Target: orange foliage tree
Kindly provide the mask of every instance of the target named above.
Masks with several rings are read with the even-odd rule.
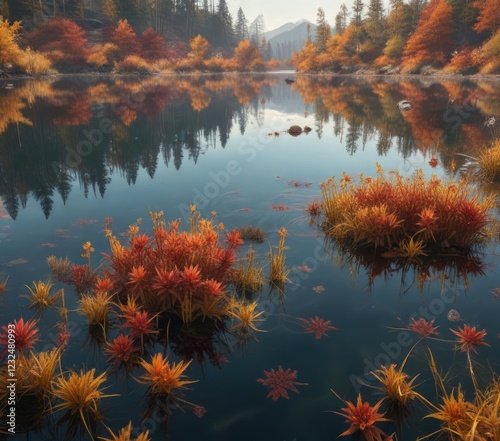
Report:
[[[446,0],[431,0],[422,12],[417,26],[407,43],[404,50],[402,63],[403,71],[412,71],[417,70],[425,64],[441,67],[449,60],[452,54],[454,29],[454,25],[452,13],[452,9],[446,2]]]
[[[311,71],[315,70],[316,66],[316,58],[318,54],[318,50],[312,41],[306,41],[301,51],[295,52],[292,57],[292,65],[299,71]]]
[[[474,7],[478,10],[479,14],[478,18],[474,27],[477,32],[487,32],[494,33],[500,29],[500,0],[476,0],[474,3]]]
[[[138,54],[140,46],[139,41],[135,32],[128,22],[127,20],[119,20],[116,26],[113,30],[111,36],[111,42],[116,45],[119,51],[117,54],[117,58],[124,59],[129,55],[133,55]]]
[[[234,53],[234,57],[236,68],[236,70],[241,71],[260,70],[264,70],[265,64],[260,51],[257,47],[253,46],[249,40],[242,40],[235,49]]]
[[[84,30],[72,20],[62,18],[50,20],[42,27],[30,35],[27,41],[27,45],[34,49],[42,52],[53,62],[56,67],[64,69],[78,65],[85,64],[87,53],[87,39]]]

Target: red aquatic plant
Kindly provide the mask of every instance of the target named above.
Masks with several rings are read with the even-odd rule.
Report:
[[[322,336],[327,336],[327,332],[331,330],[337,330],[334,326],[330,325],[330,320],[325,320],[317,316],[310,319],[299,318],[304,324],[305,333],[314,333],[316,339],[321,339]]]
[[[437,336],[439,334],[437,331],[438,326],[434,327],[433,325],[435,320],[428,321],[422,317],[417,320],[414,318],[412,318],[408,326],[408,329],[424,337],[428,337],[433,335]]]
[[[109,293],[113,291],[114,289],[114,284],[110,277],[98,277],[95,282],[95,289],[94,287],[95,292],[105,293]]]
[[[381,429],[375,426],[375,423],[379,422],[388,421],[382,414],[378,412],[383,400],[378,401],[373,407],[367,402],[363,402],[360,394],[359,394],[355,405],[350,402],[346,402],[347,407],[340,409],[344,412],[334,412],[346,418],[346,423],[350,424],[350,427],[338,436],[344,436],[351,435],[359,431],[360,431],[367,441],[383,441],[387,436]]]
[[[107,346],[105,350],[106,354],[110,357],[107,359],[115,365],[123,363],[125,364],[129,362],[135,354],[139,351],[138,347],[134,346],[134,341],[129,335],[125,335],[121,334],[114,339],[112,343],[107,343]]]
[[[284,370],[280,364],[277,370],[271,368],[270,371],[264,371],[266,378],[260,378],[256,380],[271,390],[266,397],[267,398],[271,397],[273,401],[277,401],[281,397],[289,399],[288,391],[299,393],[296,387],[298,385],[307,385],[304,383],[300,383],[296,381],[297,375],[297,370],[292,371],[290,368]]]
[[[68,282],[73,285],[78,293],[82,293],[92,287],[94,283],[94,273],[89,269],[88,265],[77,265],[73,264],[70,268],[69,278]]]
[[[0,345],[7,347],[11,339],[15,339],[15,351],[22,351],[28,349],[33,349],[35,343],[39,340],[38,335],[38,320],[27,320],[26,323],[22,317],[21,317],[12,324],[1,326],[4,333],[0,334]]]
[[[457,348],[464,352],[470,353],[470,349],[476,353],[477,353],[476,346],[491,346],[485,342],[484,339],[487,333],[486,330],[476,330],[476,326],[465,325],[457,330],[450,329],[458,338],[456,341],[457,345]]]
[[[133,267],[129,274],[129,279],[128,284],[130,284],[133,289],[142,289],[146,284],[148,280],[148,273],[146,269],[145,269],[143,265],[139,265],[138,267]]]
[[[190,265],[189,267],[185,267],[180,273],[180,279],[182,280],[182,284],[184,288],[190,291],[193,291],[200,286],[202,279],[200,271],[198,265]]]
[[[63,348],[68,344],[70,336],[71,336],[67,329],[65,324],[61,322],[56,325],[58,329],[58,334],[57,347],[59,348]]]
[[[320,205],[313,201],[309,203],[307,208],[306,211],[312,216],[317,216],[321,213],[321,209]]]
[[[150,317],[146,311],[136,311],[135,314],[127,316],[125,321],[124,328],[131,330],[132,337],[139,337],[143,342],[143,338],[157,333],[153,326],[152,322],[155,317]]]
[[[245,243],[244,242],[243,240],[242,240],[240,232],[235,229],[225,234],[226,235],[226,239],[228,243],[230,246],[235,248]]]
[[[223,295],[224,292],[222,283],[212,279],[203,282],[204,292],[207,296],[212,297],[217,297]]]

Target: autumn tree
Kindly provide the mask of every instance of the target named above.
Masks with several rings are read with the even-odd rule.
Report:
[[[475,8],[479,11],[479,14],[476,22],[473,28],[478,32],[486,32],[491,35],[500,29],[500,0],[476,0],[474,3]]]
[[[113,44],[115,44],[119,51],[118,57],[122,59],[129,55],[137,54],[139,50],[139,43],[137,35],[127,20],[119,20],[117,24],[113,30],[111,36],[111,40]]]
[[[318,54],[318,51],[315,44],[311,41],[307,40],[304,45],[301,51],[294,53],[292,57],[292,65],[299,71],[312,71],[316,69],[316,58]]]
[[[402,64],[404,71],[414,71],[426,64],[437,67],[441,67],[450,59],[454,43],[453,36],[455,31],[452,13],[452,9],[446,2],[446,0],[431,0],[422,12],[420,20],[415,30],[408,40],[403,53],[403,59]]]
[[[401,57],[408,38],[412,30],[412,12],[410,7],[402,0],[391,0],[391,9],[387,19],[387,40],[383,52],[383,56],[378,59],[376,64],[385,65],[383,64],[399,63]]]
[[[4,20],[2,16],[0,16],[0,65],[16,64],[23,56],[23,52],[19,47],[16,40],[18,35],[21,30],[21,22],[17,21],[10,25],[8,19]]]
[[[201,60],[205,58],[208,52],[209,47],[209,43],[205,38],[200,35],[196,36],[190,40],[191,55],[195,58]]]
[[[80,65],[85,63],[87,52],[87,39],[84,30],[72,20],[61,18],[56,18],[47,22],[44,26],[40,27],[37,31],[30,34],[27,40],[27,45],[34,49],[46,54],[48,58],[52,61],[56,68],[66,70],[68,69],[73,70],[76,65]]]
[[[163,37],[157,34],[153,29],[150,28],[143,32],[140,38],[140,47],[141,45],[140,53],[142,58],[149,60],[157,60],[166,57],[167,51],[167,46],[165,41]]]
[[[469,0],[447,0],[447,3],[451,6],[456,33],[455,40],[461,44],[466,44],[475,34],[473,31],[473,26],[477,18],[477,10],[474,5],[474,2]],[[500,8],[500,2],[496,1],[497,5],[497,9]]]
[[[262,70],[265,65],[262,55],[259,49],[252,44],[249,40],[242,40],[235,49],[234,53],[234,57],[236,69],[241,72],[245,71],[258,70]]]

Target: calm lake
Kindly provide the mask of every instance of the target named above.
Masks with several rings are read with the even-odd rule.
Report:
[[[428,360],[429,346],[450,390],[461,383],[467,396],[472,392],[465,353],[454,350],[455,335],[450,331],[466,323],[487,330],[486,345],[472,355],[478,379],[485,385],[500,365],[500,301],[491,292],[500,286],[498,247],[488,246],[467,272],[445,267],[428,275],[421,290],[415,274],[388,267],[381,269],[367,259],[348,258],[326,244],[318,226],[311,223],[306,209],[311,201],[320,201],[320,183],[333,176],[375,175],[377,162],[385,171],[396,170],[407,177],[421,167],[426,175],[445,177],[459,172],[480,147],[500,136],[500,82],[477,80],[462,81],[400,78],[300,77],[292,84],[285,84],[286,73],[261,75],[150,77],[69,76],[39,80],[4,80],[0,84],[0,274],[9,279],[0,301],[0,326],[19,318],[39,318],[41,334],[35,350],[51,349],[57,338],[57,312],[51,307],[40,316],[29,308],[27,285],[51,276],[46,259],[51,254],[83,265],[82,244],[90,240],[95,250],[91,261],[97,268],[110,246],[103,232],[106,218],[112,218],[113,233],[118,235],[142,217],[141,230],[152,230],[148,211],[164,211],[166,220],[182,219],[181,228],[188,229],[191,203],[207,218],[214,211],[227,230],[245,226],[259,226],[267,233],[265,242],[253,245],[257,260],[266,261],[270,245],[277,245],[281,226],[287,229],[285,256],[290,275],[282,296],[265,287],[257,297],[264,319],[255,340],[241,342],[221,330],[200,336],[181,334],[167,349],[156,343],[148,352],[168,352],[170,360],[194,359],[186,372],[193,381],[183,398],[207,409],[202,417],[176,410],[167,425],[161,415],[150,416],[143,424],[153,440],[282,441],[331,441],[348,428],[343,417],[331,412],[346,406],[332,391],[344,400],[355,402],[358,392],[373,405],[382,397],[369,371],[391,363],[400,365],[419,337],[405,329],[411,316],[435,320],[440,340],[426,339],[413,349],[405,365],[405,373],[418,376],[415,388],[432,402],[439,403]],[[65,289],[71,337],[62,359],[62,370],[95,367],[98,373],[108,370],[107,393],[121,395],[101,400],[105,423],[115,431],[131,422],[138,429],[146,406],[145,388],[132,379],[139,369],[127,375],[110,371],[102,348],[89,338],[86,317],[78,312],[77,295],[71,286],[56,284]],[[438,421],[421,418],[430,412],[417,402],[410,417],[399,427],[391,422],[380,425],[388,433],[398,432],[398,439],[413,440],[439,429]],[[273,402],[258,379],[279,366],[297,372],[298,392]],[[18,434],[8,439],[64,440],[65,427],[56,428],[57,414],[37,432]],[[304,330],[304,321],[318,316],[337,328],[318,339]],[[312,131],[292,137],[286,130],[294,124]],[[408,99],[413,109],[400,111],[397,104]],[[449,310],[460,313],[460,321],[449,321]],[[98,425],[97,436],[110,437],[103,425]],[[107,339],[115,337],[119,330],[111,328]],[[245,244],[238,253],[243,258],[249,246]]]

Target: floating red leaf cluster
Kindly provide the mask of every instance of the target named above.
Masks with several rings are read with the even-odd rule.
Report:
[[[476,330],[476,326],[465,325],[457,330],[450,329],[458,337],[457,341],[457,348],[464,352],[469,352],[471,350],[477,353],[476,346],[490,346],[484,340],[487,333],[484,329],[480,331]]]
[[[422,317],[417,320],[414,318],[412,318],[408,326],[409,329],[414,332],[425,337],[428,337],[433,335],[437,336],[439,334],[437,331],[438,326],[434,327],[433,325],[435,320],[428,321]]]
[[[305,333],[314,333],[316,339],[321,339],[322,336],[328,336],[327,332],[331,330],[337,330],[334,326],[330,325],[330,320],[325,320],[317,316],[310,319],[299,318],[304,324]]]
[[[266,378],[262,379],[262,377],[256,380],[270,389],[267,398],[271,397],[273,401],[277,401],[281,397],[289,399],[288,391],[299,393],[296,387],[298,385],[307,385],[304,383],[300,383],[296,381],[297,377],[297,370],[292,371],[290,368],[284,370],[280,364],[277,370],[271,368],[270,371],[264,371]]]

